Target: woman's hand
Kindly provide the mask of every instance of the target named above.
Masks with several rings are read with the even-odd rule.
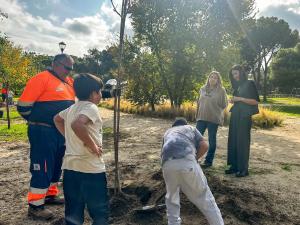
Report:
[[[242,102],[249,105],[258,105],[258,101],[257,101],[254,99],[250,99],[241,97],[233,96],[231,100],[233,103],[236,102]]]

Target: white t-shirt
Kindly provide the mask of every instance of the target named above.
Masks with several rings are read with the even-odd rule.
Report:
[[[75,103],[75,104],[61,112],[58,114],[65,120],[65,128],[66,150],[65,155],[63,161],[62,169],[66,169],[76,171],[87,173],[100,173],[105,172],[105,165],[104,161],[102,157],[98,157],[90,151],[76,135],[71,127],[72,122],[80,115],[84,115],[88,117],[91,121],[88,125],[89,133],[97,145],[102,146],[102,120],[97,106],[91,102],[87,101],[79,101]]]

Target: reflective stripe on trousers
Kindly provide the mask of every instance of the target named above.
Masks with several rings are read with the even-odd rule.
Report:
[[[170,225],[181,225],[180,210],[180,189],[188,198],[204,215],[208,221],[210,225],[224,225],[224,223],[220,211],[210,190],[207,184],[207,181],[199,165],[196,160],[187,159],[179,159],[166,161],[162,167],[163,175],[166,185],[166,200],[168,223]]]
[[[29,204],[36,206],[44,205],[46,196],[55,196],[59,194],[59,190],[57,186],[57,183],[53,183],[49,188],[43,189],[38,188],[30,187],[27,197],[28,203]]]
[[[45,203],[45,199],[48,188],[44,189],[37,188],[31,187],[30,187],[27,198],[29,204],[36,206],[39,206],[44,204]]]
[[[57,196],[59,194],[59,190],[57,186],[57,183],[52,183],[49,185],[51,185],[48,189],[47,194],[46,192],[46,196]]]

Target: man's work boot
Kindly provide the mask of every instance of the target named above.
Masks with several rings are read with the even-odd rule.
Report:
[[[45,199],[45,204],[54,205],[61,205],[65,203],[64,199],[63,197],[53,196],[47,196]]]
[[[29,206],[28,211],[28,216],[32,218],[33,219],[45,220],[49,220],[49,219],[53,218],[54,214],[49,210],[44,208],[45,207],[39,208],[34,208]]]

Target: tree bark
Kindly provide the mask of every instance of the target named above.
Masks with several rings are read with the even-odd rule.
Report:
[[[265,65],[264,74],[264,81],[263,96],[263,102],[266,102],[267,100],[267,80],[268,66],[266,61],[265,59],[265,63],[264,67]]]
[[[259,60],[257,68],[257,87],[260,91],[261,89],[261,64],[262,66],[261,60]]]
[[[171,105],[172,108],[174,105],[174,97],[171,89],[167,80],[168,80],[164,70],[162,62],[163,62],[160,51],[159,47],[157,43],[157,41],[155,37],[154,31],[152,31],[151,34],[151,36],[149,36],[149,39],[152,44],[153,48],[153,51],[158,60],[158,64],[159,72],[162,78],[163,84],[165,88],[166,89],[170,99]]]
[[[120,95],[116,95],[114,101],[114,140],[115,162],[115,180],[114,185],[115,183],[114,191],[115,195],[121,193],[120,177],[119,170],[119,150],[120,118]],[[121,18],[120,30],[119,49],[119,62],[117,80],[117,89],[121,89],[120,81],[121,73],[122,69],[124,45],[124,34],[126,17],[128,12],[129,2],[131,0],[122,0],[122,6],[121,13],[118,13],[114,5],[112,0],[111,0],[114,10]]]
[[[6,98],[6,107],[7,117],[7,121],[8,129],[10,129],[11,125],[10,115],[9,104],[8,96],[9,86],[8,81],[6,84],[6,91],[7,89]]]
[[[155,105],[152,101],[150,105],[151,105],[151,109],[154,113],[155,111]]]
[[[7,125],[9,130],[11,126],[10,116],[10,112],[8,102],[9,104],[8,99],[8,97],[6,97],[6,105],[7,119]]]

